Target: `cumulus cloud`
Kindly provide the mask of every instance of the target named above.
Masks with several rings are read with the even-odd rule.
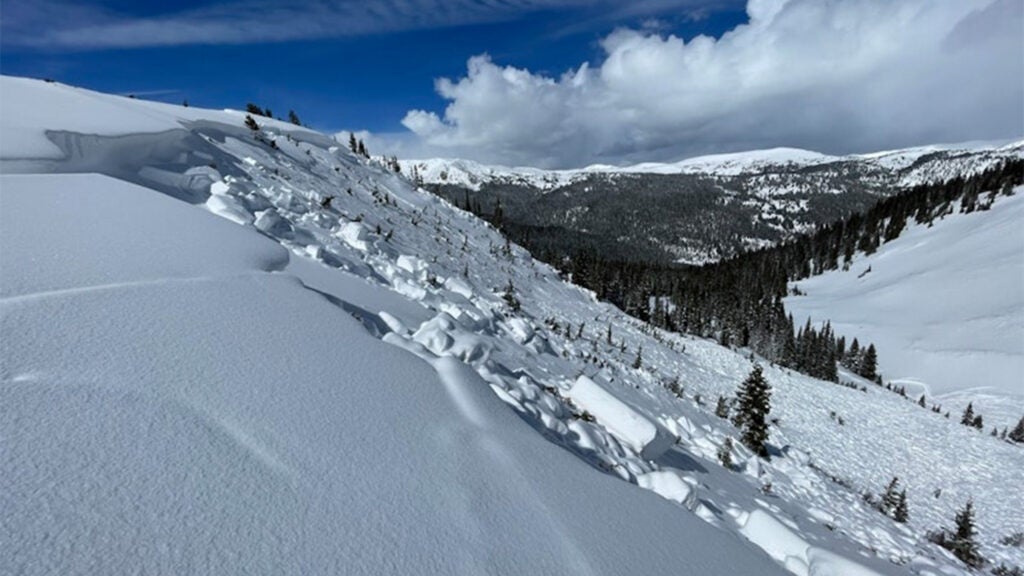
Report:
[[[594,163],[676,159],[690,155],[776,146],[797,146],[833,153],[876,150],[927,143],[1020,137],[1024,130],[1024,6],[1017,0],[846,0],[748,0],[748,21],[717,39],[701,36],[687,40],[648,29],[619,29],[602,39],[603,60],[595,66],[584,63],[556,78],[493,62],[487,54],[470,57],[464,78],[437,80],[434,89],[449,103],[443,113],[411,110],[402,121],[419,142],[401,139],[398,148],[447,156],[467,156],[481,161],[561,167]]]

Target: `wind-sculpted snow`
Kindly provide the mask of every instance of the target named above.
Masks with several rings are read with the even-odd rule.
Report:
[[[201,255],[182,235],[208,239],[208,251],[230,250],[225,225],[262,248],[269,236],[292,254],[288,265],[179,275],[168,269],[165,280],[3,301],[3,395],[0,436],[14,448],[0,458],[0,477],[16,478],[11,491],[0,492],[12,520],[0,524],[0,540],[25,572],[378,573],[632,573],[773,574],[785,567],[798,574],[959,574],[965,568],[925,539],[925,531],[952,523],[953,512],[970,495],[976,500],[983,555],[1024,565],[1021,551],[997,543],[1022,523],[1024,450],[965,429],[882,389],[857,391],[765,366],[773,390],[772,460],[760,460],[736,442],[730,470],[719,464],[717,453],[738,430],[710,413],[717,395],[732,395],[753,364],[744,354],[708,341],[654,331],[565,281],[486,224],[389,172],[311,136],[299,138],[269,125],[257,134],[233,131],[219,111],[187,128],[218,150],[207,201],[192,210],[195,225],[178,235],[164,229],[155,240],[173,253]],[[571,389],[581,375],[679,442],[652,461],[609,420],[573,403]],[[864,503],[862,491],[880,492],[894,474],[906,478],[912,522],[900,526]],[[136,189],[126,209],[159,218],[154,192]],[[45,228],[44,238],[69,229],[62,220],[34,214],[11,222]],[[14,270],[28,268],[31,255],[20,251]],[[125,239],[147,230],[123,227]]]

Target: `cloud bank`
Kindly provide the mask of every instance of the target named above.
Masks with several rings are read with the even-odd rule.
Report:
[[[486,162],[558,167],[651,160],[672,160],[699,154],[779,146],[803,147],[829,153],[879,150],[928,143],[1021,137],[1024,129],[1024,4],[1017,0],[748,0],[749,21],[717,39],[701,36],[688,40],[647,30],[620,29],[602,39],[603,60],[596,66],[585,63],[556,78],[493,62],[487,55],[470,57],[465,78],[436,80],[435,89],[449,103],[443,113],[410,110],[401,123],[412,133],[383,139],[382,146],[403,155],[463,156]]]

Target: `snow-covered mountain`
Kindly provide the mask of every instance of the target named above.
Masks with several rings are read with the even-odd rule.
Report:
[[[489,213],[500,201],[506,221],[524,229],[521,237],[533,239],[536,248],[550,249],[565,257],[581,250],[599,252],[615,259],[701,264],[726,258],[748,249],[771,245],[867,208],[882,198],[909,186],[976,174],[1006,159],[1024,155],[1024,141],[999,145],[979,143],[923,147],[864,155],[836,157],[798,149],[785,148],[693,158],[671,164],[641,164],[627,167],[593,166],[577,170],[547,171],[530,168],[486,166],[463,160],[401,160],[402,172],[444,197],[463,206],[470,200]]]
[[[969,497],[975,501],[981,552],[995,564],[1024,565],[1024,549],[1001,542],[1024,525],[1024,449],[957,424],[846,374],[863,389],[839,386],[768,365],[763,370],[772,388],[771,460],[759,459],[737,441],[724,468],[718,454],[738,430],[712,412],[718,396],[731,396],[754,365],[747,352],[649,328],[569,283],[483,222],[401,177],[350,154],[328,136],[262,117],[251,131],[242,113],[185,108],[112,96],[40,81],[5,77],[0,79],[0,466],[0,548],[4,566],[17,574],[178,573],[522,574],[968,574],[967,568],[925,538],[928,531],[947,526]],[[873,509],[863,495],[882,491],[895,475],[907,489],[911,519],[902,525]]]
[[[697,174],[714,176],[765,175],[797,172],[810,167],[832,166],[836,171],[849,170],[853,165],[868,173],[892,172],[893,185],[905,186],[948,179],[951,171],[963,175],[983,170],[1003,158],[1020,155],[1024,145],[1024,140],[1010,143],[975,142],[959,144],[927,146],[865,154],[834,156],[796,148],[779,148],[695,157],[672,163],[643,163],[627,166],[593,165],[578,169],[548,170],[529,167],[511,167],[481,164],[470,160],[437,158],[399,160],[403,170],[410,173],[415,167],[424,184],[446,184],[460,186],[476,191],[487,184],[514,184],[550,190],[596,175],[639,174]],[[956,166],[950,166],[950,159],[957,159]]]

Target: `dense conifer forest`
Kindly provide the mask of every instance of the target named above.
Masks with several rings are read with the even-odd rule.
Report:
[[[530,249],[535,256],[554,265],[575,282],[594,291],[599,298],[613,303],[631,315],[665,329],[717,339],[722,345],[748,347],[768,360],[826,380],[838,381],[837,365],[841,365],[864,377],[882,383],[877,370],[878,352],[872,344],[863,345],[852,335],[836,335],[827,321],[819,328],[807,323],[797,328],[783,306],[789,283],[838,268],[848,269],[856,252],[873,253],[881,245],[898,237],[910,222],[928,226],[956,210],[967,212],[989,209],[998,194],[1011,195],[1013,187],[1024,182],[1024,160],[1011,160],[979,174],[906,189],[886,197],[869,208],[772,247],[746,252],[728,260],[698,267],[678,266],[622,260],[596,249],[578,248],[581,239],[573,238],[572,245],[578,247],[572,256],[564,256],[558,238],[540,229],[504,221],[501,203],[486,208],[468,196],[461,206],[491,221],[512,240]]]

